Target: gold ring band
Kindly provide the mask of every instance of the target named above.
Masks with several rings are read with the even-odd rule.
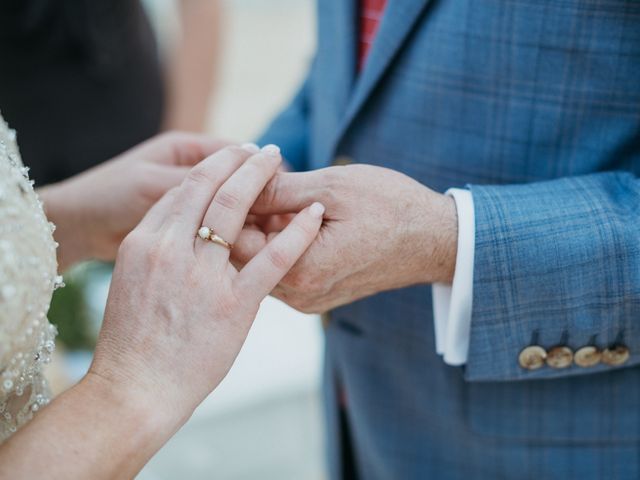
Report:
[[[218,235],[216,234],[212,234],[209,239],[210,242],[217,244],[226,248],[229,250],[233,249],[233,244],[230,243],[226,241]]]
[[[196,236],[200,238],[205,241],[209,241],[216,244],[224,247],[231,251],[234,245],[228,242],[214,232],[212,228],[206,226],[202,226],[197,232]]]

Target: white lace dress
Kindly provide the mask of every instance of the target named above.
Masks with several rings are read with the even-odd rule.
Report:
[[[35,412],[49,401],[49,390],[41,371],[44,364],[48,363],[54,349],[55,327],[50,324],[46,316],[54,289],[62,285],[62,278],[57,275],[56,246],[52,234],[55,226],[47,221],[41,204],[28,177],[28,169],[22,165],[15,138],[15,131],[10,130],[0,114],[0,441],[4,440],[32,417]]]

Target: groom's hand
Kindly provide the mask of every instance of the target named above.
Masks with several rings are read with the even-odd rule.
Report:
[[[194,165],[227,144],[203,135],[172,132],[160,135],[134,148],[111,160],[60,183],[45,187],[40,190],[49,219],[57,225],[55,236],[60,245],[58,256],[61,270],[73,263],[90,258],[102,260],[113,260],[122,240],[139,222],[152,205],[172,187],[179,185]]]
[[[273,294],[298,310],[319,313],[379,292],[421,283],[451,282],[455,266],[457,243],[457,218],[453,199],[430,190],[412,179],[396,171],[368,165],[353,165],[344,167],[333,167],[307,173],[279,173],[269,184],[252,209],[258,215],[298,212],[316,198],[326,206],[325,221],[318,237],[306,253],[275,290]],[[261,229],[258,225],[247,225],[234,249],[235,260],[240,264],[247,261],[278,231],[274,228]]]

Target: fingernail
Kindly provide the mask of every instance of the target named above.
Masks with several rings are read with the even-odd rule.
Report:
[[[281,151],[279,147],[273,144],[269,144],[261,148],[262,152],[269,156],[279,156]]]
[[[316,202],[311,205],[310,210],[309,210],[311,215],[317,218],[322,218],[323,215],[325,211],[325,206],[318,202]]]
[[[243,149],[253,154],[258,153],[260,150],[259,146],[254,143],[245,143],[240,147]]]

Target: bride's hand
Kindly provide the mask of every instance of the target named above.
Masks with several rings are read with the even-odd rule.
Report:
[[[58,258],[62,270],[76,262],[90,258],[102,260],[113,260],[121,241],[138,223],[149,209],[163,194],[183,180],[190,168],[207,156],[224,146],[224,142],[214,141],[207,136],[174,132],[160,135],[130,150],[115,158],[63,182],[39,189],[49,219],[57,225],[56,240],[60,243]]]
[[[250,207],[277,170],[281,160],[278,148],[271,146],[256,154],[238,147],[228,147],[213,155],[191,170],[184,182],[161,199],[122,243],[117,259],[103,327],[89,374],[104,380],[136,399],[182,422],[225,376],[242,346],[260,304],[315,239],[321,225],[324,208],[321,204],[314,204],[303,211],[239,272],[229,262],[230,251],[223,246],[197,237],[196,233],[203,225],[213,228],[224,240],[233,243],[241,231]]]

